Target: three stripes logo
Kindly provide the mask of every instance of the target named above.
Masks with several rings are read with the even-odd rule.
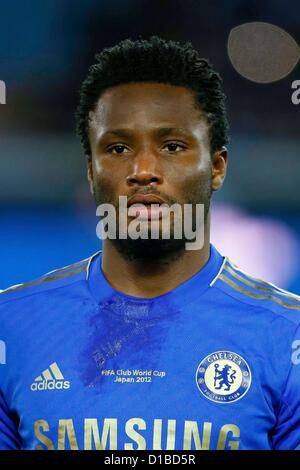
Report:
[[[66,381],[61,371],[56,362],[54,362],[36,378],[30,387],[32,391],[55,390],[65,390],[70,388],[70,382]]]

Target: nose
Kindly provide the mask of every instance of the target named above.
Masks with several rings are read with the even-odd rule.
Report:
[[[127,176],[126,181],[129,186],[138,185],[144,186],[149,185],[158,185],[163,183],[163,176],[157,159],[154,154],[147,150],[148,151],[139,152],[133,160],[130,174]]]

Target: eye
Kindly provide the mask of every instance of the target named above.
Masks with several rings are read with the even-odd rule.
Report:
[[[177,153],[177,152],[185,149],[186,147],[178,143],[174,142],[169,142],[171,143],[167,143],[164,147],[165,149],[166,147],[168,148],[168,152],[173,153]]]
[[[121,155],[128,152],[129,151],[127,147],[125,145],[121,144],[117,144],[113,146],[112,146],[108,149],[108,153],[109,152],[113,154],[117,154]]]

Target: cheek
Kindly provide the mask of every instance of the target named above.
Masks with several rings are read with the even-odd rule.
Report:
[[[109,173],[111,166],[107,160],[107,159],[96,157],[93,160],[93,165],[94,175],[97,175],[98,178],[101,178],[106,175],[105,174]]]
[[[121,169],[119,162],[114,162],[112,165],[112,162],[105,159],[95,159],[93,162],[93,179],[95,191],[99,200],[112,203],[113,204],[117,204],[119,194],[122,193],[124,178],[121,173],[120,169]]]
[[[120,174],[120,165],[112,164],[112,162],[106,159],[102,158],[103,159],[98,158],[93,160],[93,169],[94,181],[99,184],[109,184],[109,182],[113,188],[120,177],[119,172]]]
[[[174,168],[169,170],[166,174],[166,178],[170,185],[182,192],[183,196],[188,192],[193,192],[197,188],[206,187],[211,184],[212,169],[210,160],[203,161],[192,159],[190,161],[186,161],[184,166],[176,169]]]

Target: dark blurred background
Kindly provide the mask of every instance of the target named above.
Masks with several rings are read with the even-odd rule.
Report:
[[[227,52],[227,40],[231,28],[249,21],[264,21],[280,26],[300,43],[300,3],[296,1],[284,2],[280,0],[236,0],[203,2],[199,0],[32,0],[25,2],[1,1],[0,58],[0,79],[6,83],[6,105],[0,105],[0,264],[0,289],[35,278],[45,272],[84,258],[101,248],[95,232],[96,221],[94,204],[88,190],[85,174],[85,158],[74,130],[74,111],[77,103],[79,87],[96,52],[125,38],[147,37],[156,34],[168,39],[191,41],[204,57],[208,57],[223,78],[231,130],[229,173],[223,190],[215,197],[212,228],[212,238],[217,248],[250,273],[300,294],[300,154],[300,107],[291,103],[291,83],[300,78],[299,64],[288,77],[278,82],[264,85],[249,81],[238,74],[231,65]]]

